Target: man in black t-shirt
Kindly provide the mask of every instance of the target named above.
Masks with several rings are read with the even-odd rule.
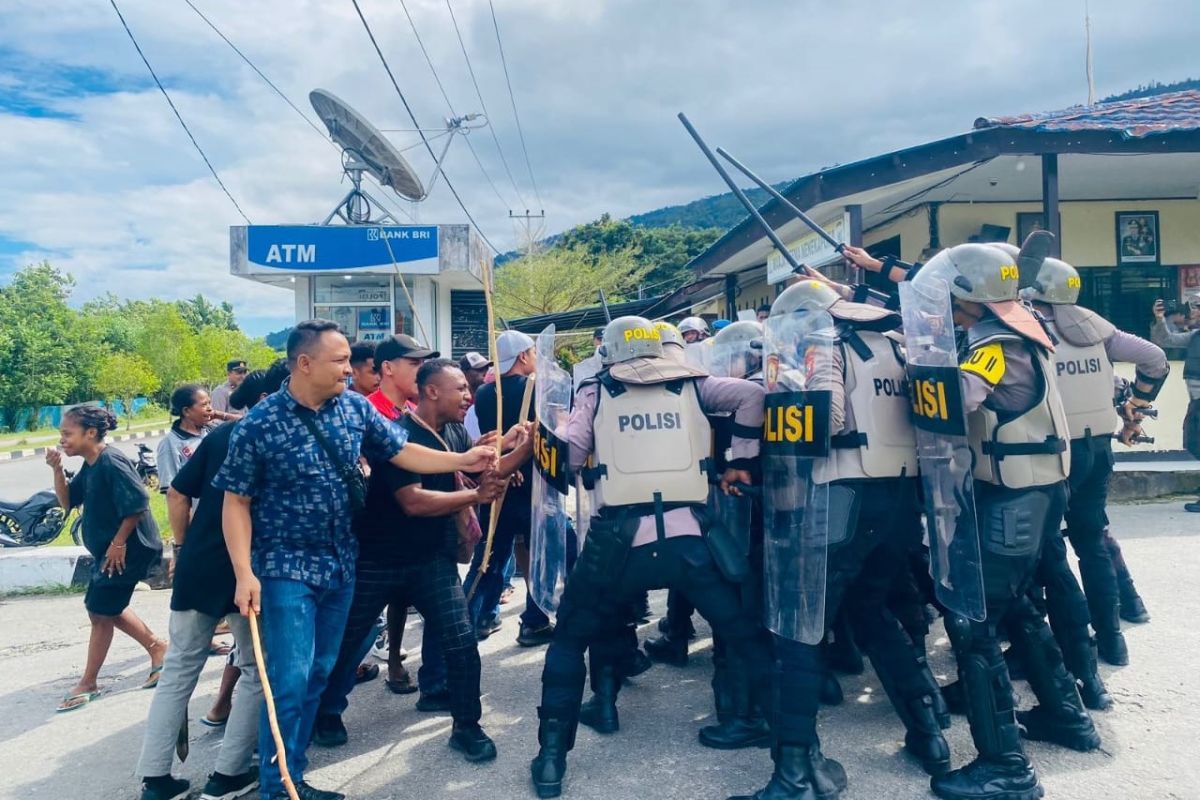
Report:
[[[213,487],[212,480],[226,459],[230,437],[239,422],[227,422],[208,434],[173,479],[167,494],[168,514],[176,549],[176,559],[171,600],[170,645],[148,718],[138,770],[143,779],[142,800],[166,800],[187,795],[189,783],[170,774],[181,726],[186,723],[187,706],[209,656],[213,633],[222,618],[227,619],[236,643],[236,665],[240,674],[213,775],[208,780],[201,798],[236,797],[252,790],[258,783],[257,770],[252,767],[252,755],[257,743],[262,693],[246,616],[239,615],[233,601],[236,583],[222,528],[224,491]],[[267,372],[255,371],[245,376],[229,399],[230,408],[243,411],[279,388],[287,373],[286,363],[280,361]]]
[[[326,746],[342,745],[349,739],[341,717],[347,706],[361,645],[384,606],[395,608],[415,607],[438,642],[445,661],[449,705],[454,722],[450,745],[470,761],[485,761],[496,757],[494,742],[480,729],[480,661],[455,558],[459,527],[471,525],[476,505],[492,501],[506,482],[493,475],[484,476],[477,488],[465,488],[460,477],[453,474],[416,475],[385,462],[373,462],[365,511],[354,520],[360,548],[353,599],[339,656],[319,705],[313,742]],[[470,392],[465,376],[451,360],[435,359],[425,362],[417,372],[418,407],[396,423],[407,431],[410,441],[438,450],[466,452],[473,444],[461,423],[470,404]]]

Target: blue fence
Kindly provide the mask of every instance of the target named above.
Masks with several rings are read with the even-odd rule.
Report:
[[[85,403],[59,406],[45,406],[36,409],[31,407],[19,410],[13,420],[14,424],[11,432],[22,432],[33,428],[58,427],[61,423],[63,414],[72,407]],[[127,415],[123,402],[118,400],[110,403],[99,401],[94,401],[86,404],[97,405],[110,408],[120,419]],[[135,413],[149,402],[145,397],[133,398],[130,413]],[[34,420],[36,414],[36,421],[31,425]]]

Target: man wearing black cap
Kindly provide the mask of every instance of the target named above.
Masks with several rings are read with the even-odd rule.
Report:
[[[213,415],[215,419],[228,421],[239,419],[243,416],[242,412],[232,410],[230,404],[230,397],[233,392],[243,381],[248,371],[248,364],[244,359],[236,358],[227,362],[227,380],[212,391],[211,396]]]
[[[414,408],[418,393],[416,381],[417,372],[426,359],[439,357],[440,353],[422,345],[409,335],[399,334],[386,338],[378,343],[374,356],[375,369],[380,379],[379,388],[368,396],[368,400],[388,419],[393,421]]]
[[[467,379],[473,401],[473,399],[479,387],[484,384],[487,371],[494,364],[478,352],[472,351],[465,354],[459,361],[459,367]]]

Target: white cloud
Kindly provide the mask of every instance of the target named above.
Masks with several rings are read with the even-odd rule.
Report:
[[[683,109],[713,143],[724,144],[773,181],[965,130],[977,116],[1052,109],[1084,100],[1082,10],[1034,0],[907,4],[792,2],[495,0],[518,104],[552,232],[608,212],[622,216],[719,192],[722,186],[673,117]],[[78,0],[21,0],[0,13],[0,94],[20,90],[70,119],[0,115],[0,236],[34,244],[32,251],[4,257],[9,268],[44,255],[78,276],[80,300],[108,290],[129,296],[184,296],[198,291],[234,302],[242,318],[284,320],[293,312],[289,294],[228,276],[227,227],[241,222],[176,123],[107,4]],[[233,194],[254,222],[304,222],[322,219],[343,192],[337,156],[183,3],[126,0],[119,4],[143,48]],[[350,4],[309,0],[195,0],[198,6],[309,115],[308,90],[328,87],[386,129],[409,125]],[[1191,0],[1168,0],[1131,11],[1127,3],[1092,1],[1098,89],[1102,96],[1146,81],[1181,79],[1178,54],[1189,52],[1200,28]],[[526,204],[536,207],[512,118],[486,0],[454,0],[455,8],[492,120]],[[396,0],[359,0],[421,122],[435,127],[447,111]],[[498,201],[461,141],[450,150],[449,173],[486,233],[503,249],[514,244],[507,206],[521,207],[486,131],[470,137],[506,202]],[[458,113],[480,110],[443,1],[407,0],[410,9]],[[419,211],[422,221],[460,221],[462,216],[443,184]],[[405,152],[424,179],[433,163],[421,149]],[[123,91],[87,94],[69,91],[71,81],[84,88],[106,83]],[[413,134],[396,133],[398,145],[414,143]]]

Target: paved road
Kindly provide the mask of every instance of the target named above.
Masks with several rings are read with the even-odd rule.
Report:
[[[50,468],[44,463],[44,455],[24,459],[0,461],[0,498],[7,500],[21,500],[42,489],[51,488]],[[146,444],[152,448],[156,448],[162,436],[129,441],[115,442],[110,445],[118,448],[136,460],[137,444]],[[66,460],[67,468],[77,472],[82,462],[82,458],[75,457]]]
[[[1116,507],[1110,513],[1154,618],[1151,624],[1127,629],[1134,664],[1121,670],[1103,669],[1118,708],[1096,718],[1105,743],[1101,753],[1080,754],[1034,743],[1029,748],[1051,798],[1200,798],[1200,770],[1195,743],[1200,739],[1200,641],[1193,624],[1200,616],[1198,519],[1173,503]],[[120,634],[101,679],[109,692],[88,709],[57,717],[51,710],[80,670],[85,652],[86,622],[80,596],[17,599],[0,606],[0,798],[136,798],[134,771],[150,694],[137,689],[148,668],[144,655]],[[340,751],[313,750],[310,778],[317,786],[338,788],[355,798],[529,798],[527,763],[534,753],[541,650],[522,650],[513,644],[519,607],[510,604],[502,631],[483,644],[485,727],[497,740],[501,757],[491,766],[469,766],[446,747],[450,718],[415,712],[413,697],[394,697],[377,681],[358,689],[347,717],[352,742]],[[694,732],[711,718],[709,641],[701,633],[686,670],[657,666],[621,694],[621,733],[603,738],[583,728],[571,759],[565,797],[581,800],[632,800],[636,798],[716,798],[757,788],[768,777],[769,761],[766,751],[723,753],[700,748]],[[845,762],[852,783],[845,800],[905,800],[930,797],[925,776],[899,753],[902,732],[869,674],[843,680],[848,702],[821,715],[826,753]],[[213,766],[217,736],[194,726],[190,761],[176,773],[200,783]],[[159,631],[166,631],[167,595],[139,592],[133,606]],[[221,660],[213,658],[190,707],[193,721],[204,713],[216,685]],[[972,757],[967,727],[960,717],[949,733],[956,764]],[[941,631],[931,639],[935,672],[944,683],[953,671]],[[420,640],[411,630],[406,641],[414,652]]]

